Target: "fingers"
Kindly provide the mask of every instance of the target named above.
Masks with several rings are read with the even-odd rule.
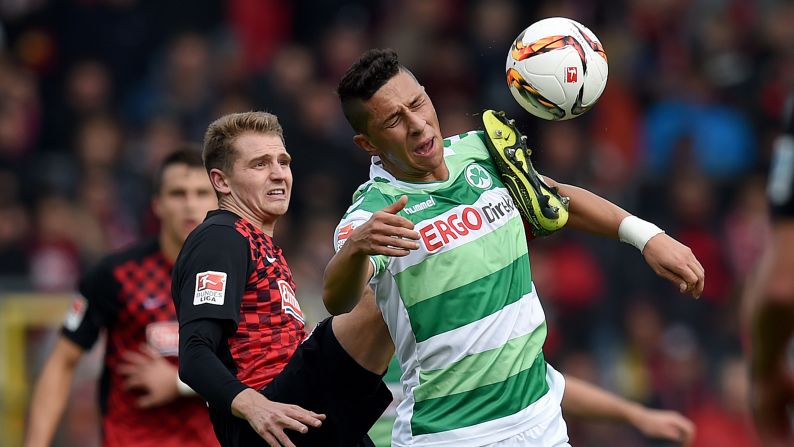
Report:
[[[673,270],[664,266],[659,266],[657,273],[675,284],[681,293],[689,294],[698,299],[702,293],[704,286],[704,276],[698,274],[694,271],[694,267],[687,265],[682,267],[677,267]]]
[[[142,365],[147,363],[150,361],[150,357],[146,355],[136,351],[129,350],[122,353],[122,357],[128,364],[135,365]]]
[[[395,214],[402,210],[406,205],[408,200],[406,195],[402,195],[398,200],[382,209],[385,212],[391,214]]]
[[[400,228],[404,228],[409,230],[413,230],[414,224],[408,219],[402,216],[390,214],[380,211],[373,214],[373,220],[385,225],[388,227]],[[418,234],[414,231],[410,231],[409,234],[413,234],[415,235],[414,239],[418,239]]]
[[[159,403],[156,398],[156,397],[151,394],[145,394],[138,399],[136,403],[139,408],[144,409],[150,408],[155,406]]]
[[[280,444],[279,445],[286,447],[295,447],[295,446],[290,440],[288,436],[282,430],[278,430],[273,433],[274,435],[278,440]]]
[[[142,343],[140,346],[140,353],[148,357],[153,360],[154,359],[163,358],[159,351],[147,343]]]
[[[130,375],[123,383],[123,390],[138,389],[147,389],[143,381],[139,375]]]
[[[128,376],[137,375],[139,370],[139,366],[131,363],[122,363],[117,367],[117,371],[123,376]]]
[[[269,446],[270,447],[282,447],[279,441],[272,435],[268,432],[263,430],[256,430],[259,435],[266,441]]]
[[[316,428],[321,426],[322,422],[327,417],[323,414],[319,414],[302,408],[294,405],[290,405],[289,407],[291,411],[286,415],[298,421]]]

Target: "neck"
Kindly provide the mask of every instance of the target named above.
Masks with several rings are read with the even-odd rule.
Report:
[[[177,241],[172,238],[168,237],[165,231],[161,229],[159,236],[160,249],[164,256],[172,265],[175,261],[182,247],[182,243]]]
[[[219,209],[230,211],[247,220],[258,229],[271,237],[273,237],[275,223],[275,219],[271,222],[267,222],[263,219],[255,216],[255,214],[245,207],[236,202],[230,195],[225,195],[219,201]]]

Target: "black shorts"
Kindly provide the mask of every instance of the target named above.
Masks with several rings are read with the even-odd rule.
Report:
[[[306,435],[289,430],[285,431],[296,446],[351,447],[375,446],[366,434],[392,401],[392,396],[382,379],[382,375],[375,374],[361,367],[341,346],[332,331],[331,317],[319,324],[310,336],[298,348],[282,372],[260,392],[271,401],[297,405],[308,410],[327,415],[320,429],[310,428]],[[252,429],[247,421],[233,416],[228,409],[221,411],[210,408],[210,416],[218,439],[223,447],[267,446],[266,442]]]

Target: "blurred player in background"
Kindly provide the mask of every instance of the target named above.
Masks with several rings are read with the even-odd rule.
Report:
[[[324,303],[333,315],[354,310],[368,283],[374,287],[379,306],[395,344],[407,397],[399,406],[393,434],[393,445],[482,446],[568,446],[567,429],[560,411],[565,379],[546,363],[541,350],[546,334],[545,318],[531,280],[524,227],[512,201],[499,181],[482,132],[472,132],[443,140],[433,104],[413,75],[400,64],[392,50],[369,50],[348,70],[337,88],[346,117],[357,133],[354,142],[373,157],[369,182],[360,187],[335,232],[336,254],[329,263],[324,276]],[[570,227],[626,241],[637,247],[653,270],[697,298],[703,291],[704,271],[689,249],[647,222],[639,220],[613,204],[582,189],[551,183],[571,200]],[[516,129],[504,125],[504,138]]]
[[[765,446],[778,447],[794,445],[794,347],[794,253],[794,110],[794,95],[790,95],[787,104],[784,133],[776,140],[768,187],[768,195],[772,212],[773,231],[771,240],[754,281],[748,289],[747,304],[750,310],[752,343],[751,366],[754,417],[761,438]]]
[[[102,445],[124,447],[217,446],[204,401],[177,379],[178,329],[175,310],[170,295],[172,266],[187,236],[218,203],[196,148],[184,147],[165,158],[157,175],[152,206],[162,225],[159,235],[105,258],[80,281],[78,297],[74,300],[64,322],[62,331],[34,389],[30,411],[25,446],[44,447],[50,445],[66,404],[77,362],[95,343],[104,331],[107,339],[102,375],[99,384],[100,405],[102,416]]]

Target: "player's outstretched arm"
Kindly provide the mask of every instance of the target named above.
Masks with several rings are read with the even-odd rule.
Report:
[[[565,375],[566,385],[561,405],[564,413],[584,418],[618,422],[630,424],[646,436],[650,438],[664,439],[681,443],[686,446],[692,441],[695,430],[694,424],[682,415],[673,411],[655,410],[627,400],[582,380]]]
[[[342,247],[333,257],[326,268],[323,280],[324,287],[323,300],[328,311],[333,315],[350,312],[357,304],[368,282],[375,272],[369,257],[375,255],[394,256],[405,256],[419,247],[417,241],[419,236],[410,220],[397,214],[407,204],[407,197],[403,196],[397,201],[374,213],[369,220],[354,229]]]
[[[550,185],[558,187],[561,195],[570,197],[568,226],[573,229],[624,241],[638,248],[642,253],[647,263],[656,274],[667,279],[676,285],[682,293],[687,293],[697,298],[703,293],[705,273],[703,268],[690,249],[666,234],[656,226],[631,215],[613,203],[589,191],[575,186],[558,183],[551,179],[545,178]]]
[[[66,405],[76,367],[84,352],[80,347],[65,337],[60,336],[47,360],[33,391],[25,443],[25,447],[49,447]]]

